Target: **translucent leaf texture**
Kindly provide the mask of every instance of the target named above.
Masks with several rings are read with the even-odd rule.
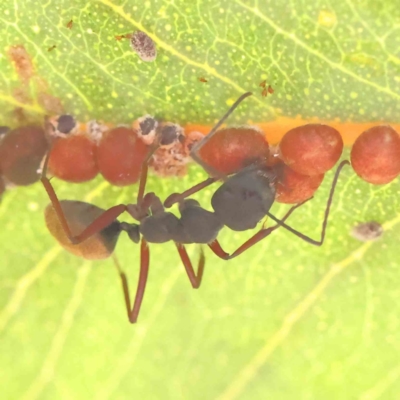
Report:
[[[132,327],[126,319],[119,279],[111,261],[92,263],[83,261],[61,250],[44,227],[43,210],[49,201],[41,185],[7,191],[0,206],[1,279],[0,304],[0,355],[2,394],[6,399],[130,399],[136,396],[147,399],[234,399],[397,399],[400,388],[399,341],[400,286],[398,249],[400,214],[399,180],[379,188],[361,182],[348,167],[340,180],[324,247],[314,248],[281,229],[240,257],[227,263],[217,259],[206,249],[207,265],[201,290],[192,290],[173,244],[151,246],[151,271],[139,323]],[[257,94],[240,108],[230,122],[264,122],[281,116],[362,122],[377,120],[398,123],[400,62],[398,57],[400,14],[396,1],[295,2],[211,1],[200,2],[77,1],[5,1],[0,6],[0,99],[5,123],[16,124],[12,110],[20,106],[31,120],[41,120],[46,110],[38,94],[43,89],[60,100],[65,110],[83,119],[100,118],[116,123],[127,123],[146,112],[182,123],[212,124],[241,93],[251,89]],[[137,187],[115,189],[99,178],[89,184],[74,185],[52,180],[60,197],[90,201],[102,207],[134,201]],[[318,237],[332,174],[328,175],[314,199],[290,218],[291,224],[314,237]],[[22,84],[7,55],[10,46],[23,44],[32,58],[38,79],[27,84],[28,102],[14,94]],[[126,41],[116,41],[114,37],[137,29],[142,29],[154,37],[159,53],[155,63],[141,63]],[[148,188],[163,198],[205,178],[200,169],[193,166],[187,178],[163,180],[151,176]],[[115,254],[128,274],[132,288],[136,286],[139,248],[122,235]],[[384,224],[384,236],[375,242],[361,243],[349,236],[352,226],[372,219]],[[224,231],[220,236],[225,249],[232,251],[252,234]],[[265,78],[276,88],[273,96],[262,98],[258,84]],[[200,193],[197,198],[208,207],[212,189]],[[287,207],[276,205],[273,212],[282,216]],[[198,255],[196,246],[188,247],[194,261]],[[72,18],[72,30],[65,27]]]

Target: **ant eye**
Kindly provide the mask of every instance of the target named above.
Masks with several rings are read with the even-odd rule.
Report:
[[[69,133],[76,127],[76,123],[74,118],[70,115],[61,115],[58,119],[57,123],[57,127],[58,131],[65,134]]]
[[[148,147],[139,139],[135,130],[124,127],[117,127],[104,133],[102,138],[99,143],[97,149],[97,163],[100,171],[104,178],[112,184],[119,186],[123,186],[132,184],[138,181],[143,163],[147,156],[148,152]]]
[[[293,129],[287,132],[282,139],[279,145],[280,155],[284,162],[295,171],[301,174],[308,175],[317,175],[325,173],[335,165],[341,156],[343,148],[343,141],[339,132],[335,129],[329,126],[321,124],[308,124]]]
[[[13,130],[3,135],[0,145],[0,170],[5,178],[16,185],[28,185],[40,180],[37,171],[44,156],[47,150],[48,146],[43,129],[37,126],[25,126]]]
[[[391,126],[377,126],[363,132],[356,140],[351,151],[351,163],[353,168],[357,175],[367,182],[374,184],[385,184],[390,182],[396,178],[400,173],[400,136]]]
[[[142,60],[147,62],[151,62],[155,60],[157,55],[155,44],[151,38],[147,34],[143,32],[138,30],[138,31],[134,32],[132,36],[130,41],[132,49],[135,51]]]

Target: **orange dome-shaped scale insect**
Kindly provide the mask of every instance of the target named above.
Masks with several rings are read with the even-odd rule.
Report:
[[[40,176],[37,172],[41,162],[48,148],[48,144],[45,135],[44,130],[38,126],[31,125],[17,128],[13,130],[8,130],[7,127],[2,127],[1,131],[0,146],[0,170],[6,180],[16,185],[29,185],[39,180]]]
[[[96,154],[97,164],[101,173],[106,180],[112,184],[118,186],[124,186],[136,183],[139,179],[142,166],[149,153],[149,147],[138,138],[137,131],[130,128],[120,126],[109,130],[104,133],[98,145]]]
[[[276,193],[275,200],[280,203],[293,204],[299,203],[311,198],[319,187],[324,179],[324,174],[314,175],[304,175],[296,172],[282,162],[281,162],[273,167],[277,174],[276,185]]]
[[[367,182],[374,184],[385,184],[390,182],[400,175],[400,136],[391,126],[376,126],[365,131],[358,137],[352,147],[351,154],[351,163],[353,168],[357,175]]]
[[[50,157],[48,163],[48,169],[52,175],[67,182],[78,183],[89,181],[95,178],[99,171],[96,160],[96,150],[97,146],[96,139],[91,132],[87,131],[82,124],[78,123],[72,115],[63,115],[45,119],[46,132],[53,142]]]
[[[228,142],[225,131],[222,136],[221,143],[218,139],[219,132],[218,128],[232,112],[250,93],[245,93],[234,104],[212,131],[192,149],[192,157],[208,172],[213,176],[180,194],[171,194],[163,204],[168,207],[199,191],[222,178],[223,182],[213,195],[211,201],[215,214],[222,224],[233,230],[240,231],[252,229],[266,216],[278,223],[274,227],[262,229],[230,255],[223,251],[217,240],[208,244],[216,255],[224,259],[229,259],[237,256],[267,236],[277,227],[282,226],[297,236],[311,244],[318,246],[323,245],[331,204],[341,169],[350,162],[342,160],[336,171],[329,196],[322,225],[321,236],[319,240],[315,240],[287,225],[285,221],[294,209],[308,200],[301,198],[307,191],[307,196],[312,196],[312,187],[318,187],[321,176],[317,177],[313,183],[307,182],[308,177],[298,176],[295,172],[291,173],[290,180],[288,172],[284,171],[286,182],[290,184],[300,198],[294,199],[297,201],[301,199],[303,201],[290,209],[283,219],[278,219],[269,211],[276,198],[277,192],[276,184],[279,177],[279,171],[277,166],[268,166],[266,160],[270,152],[261,154],[259,158],[255,158],[248,166],[242,165],[242,161],[236,164],[237,168],[241,164],[242,168],[235,171],[225,168],[227,164],[226,160],[240,159],[239,148],[233,152],[227,151],[224,157],[227,146],[220,146],[216,144]],[[212,151],[221,153],[218,157],[218,162],[211,160],[211,165],[204,161],[201,150],[203,146],[207,146],[215,141],[215,147]],[[299,180],[307,186],[305,191],[293,184]],[[255,138],[254,143],[258,146],[259,142]],[[246,153],[243,159],[247,159],[248,153]],[[247,149],[251,148],[252,144],[248,144]],[[230,176],[225,172],[230,171]],[[235,133],[232,140],[235,141]]]
[[[319,124],[308,124],[289,130],[283,137],[279,145],[280,156],[287,166],[296,172],[305,175],[318,175],[323,174],[335,166],[341,156],[343,149],[343,141],[339,132],[335,129],[327,125]]]

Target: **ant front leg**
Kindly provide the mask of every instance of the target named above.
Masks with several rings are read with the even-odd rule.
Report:
[[[231,254],[225,252],[221,246],[217,239],[208,245],[211,250],[220,258],[227,260],[232,259],[238,256],[252,247],[260,241],[271,234],[275,230],[281,226],[279,223],[271,227],[262,229],[255,234],[244,243],[235,251]],[[285,221],[296,209],[312,199],[312,197],[302,202],[291,207],[287,213],[284,216],[281,221]]]
[[[106,210],[91,223],[78,235],[73,235],[67,221],[67,219],[61,206],[60,202],[50,181],[46,176],[47,168],[51,150],[51,148],[46,157],[43,167],[41,177],[41,181],[47,193],[63,229],[68,238],[72,244],[79,244],[109,226],[113,222],[126,210],[126,206],[122,204],[112,207]]]
[[[175,243],[181,259],[184,266],[189,279],[193,288],[198,289],[201,284],[204,271],[205,262],[205,258],[202,246],[200,249],[200,256],[197,269],[197,274],[195,273],[190,259],[187,253],[186,249],[184,245],[179,243]]]
[[[149,248],[147,242],[142,238],[141,242],[140,259],[140,270],[138,284],[136,292],[135,299],[133,306],[131,306],[131,301],[128,280],[126,275],[116,263],[117,267],[121,279],[124,296],[125,304],[129,321],[132,324],[137,322],[138,317],[143,299],[147,282],[149,268],[150,256]]]

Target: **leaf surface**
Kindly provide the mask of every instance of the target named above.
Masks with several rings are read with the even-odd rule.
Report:
[[[400,231],[399,181],[378,188],[361,182],[348,167],[341,177],[324,246],[316,249],[281,229],[240,257],[225,263],[206,251],[207,261],[202,289],[192,291],[173,244],[151,246],[151,273],[138,325],[130,326],[126,319],[119,279],[111,261],[88,263],[64,252],[47,232],[42,213],[49,200],[40,184],[7,192],[0,207],[1,278],[0,305],[0,361],[3,398],[11,399],[128,399],[139,395],[146,399],[234,399],[397,399],[400,388],[399,339],[400,289],[398,244]],[[230,122],[265,122],[283,116],[359,122],[381,121],[399,122],[400,101],[399,10],[396,0],[382,2],[341,0],[336,2],[170,1],[16,1],[6,0],[0,4],[0,98],[5,124],[17,124],[14,108],[20,106],[26,119],[39,121],[59,101],[63,110],[84,120],[100,118],[113,123],[127,123],[146,113],[181,123],[213,124],[240,94],[251,89],[256,94],[233,114]],[[98,178],[89,184],[74,185],[52,180],[60,198],[90,201],[104,207],[135,200],[136,187],[118,189]],[[314,199],[289,218],[291,224],[317,239],[333,174],[329,174]],[[138,29],[145,31],[155,40],[159,55],[154,63],[141,62],[125,41],[116,41],[115,36]],[[185,179],[150,179],[148,188],[164,198],[205,178],[204,172],[193,166]],[[140,249],[122,235],[115,254],[129,276],[132,289],[136,286]],[[372,219],[384,224],[384,236],[375,242],[361,243],[349,236],[352,226]],[[34,65],[34,73],[25,84],[10,61],[9,47],[23,44]],[[233,233],[224,229],[220,242],[231,252],[253,233]],[[259,83],[266,78],[276,93],[263,99]],[[208,207],[212,189],[200,193],[197,198]],[[283,215],[287,206],[274,205],[275,215]],[[193,261],[198,257],[197,246],[188,247]],[[53,96],[53,102],[44,102],[44,95]],[[65,27],[72,18],[72,30]]]

